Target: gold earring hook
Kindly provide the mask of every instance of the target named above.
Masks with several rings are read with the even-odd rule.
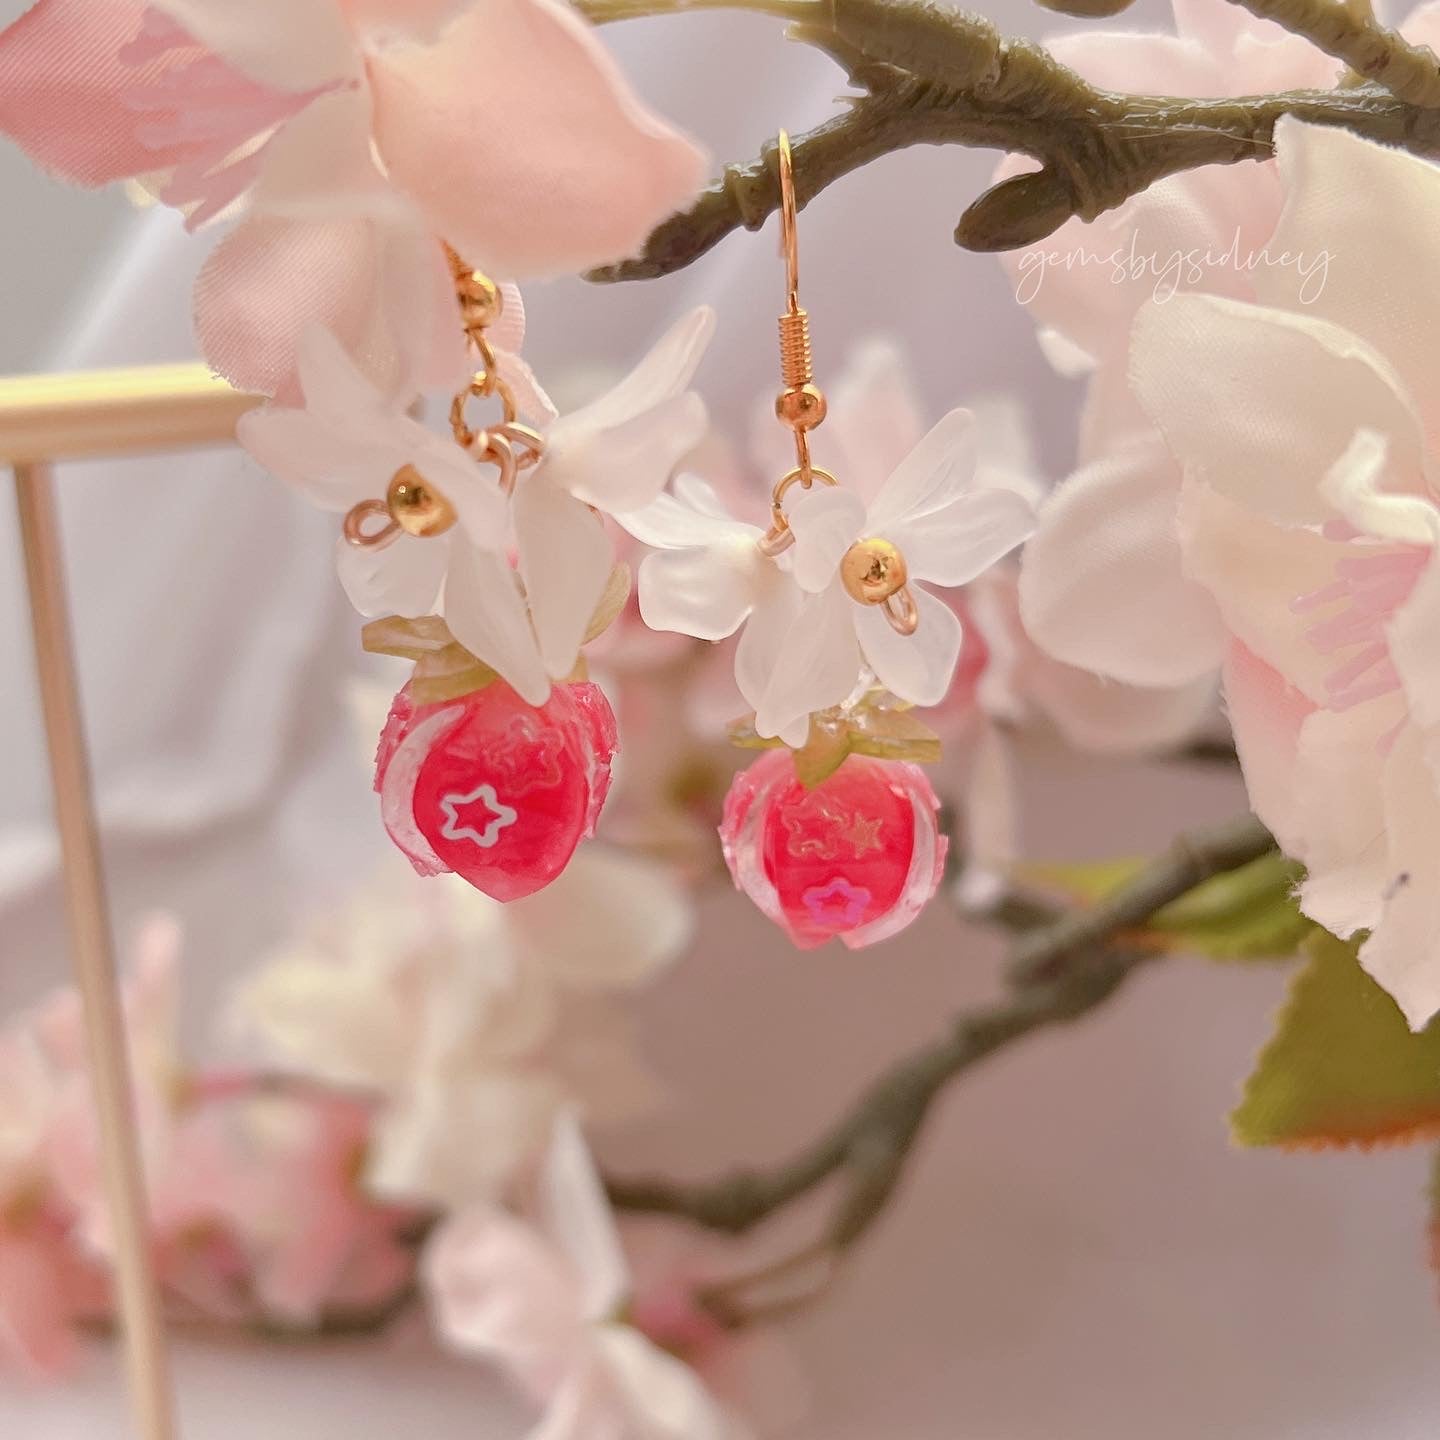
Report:
[[[807,433],[824,421],[828,407],[824,394],[813,382],[813,364],[807,311],[799,304],[799,265],[797,211],[791,146],[788,134],[782,129],[776,137],[780,194],[781,246],[786,268],[786,311],[778,318],[782,389],[775,402],[776,416],[793,431],[797,465],[777,483],[772,500],[772,526],[761,543],[767,554],[779,554],[794,542],[783,511],[783,494],[797,481],[807,490],[817,477],[830,486],[836,483],[832,475],[813,466]]]
[[[779,179],[781,195],[781,235],[787,274],[788,308],[791,313],[799,311],[798,246],[797,208],[794,189],[792,148],[788,134],[783,128],[778,134],[777,143]]]
[[[836,477],[812,463],[807,433],[825,421],[827,400],[813,379],[813,363],[807,311],[799,303],[798,227],[792,151],[788,133],[782,129],[777,138],[781,241],[786,273],[786,310],[778,320],[783,391],[776,398],[776,415],[793,431],[797,464],[774,485],[771,524],[758,543],[762,552],[773,558],[787,550],[796,541],[783,507],[786,494],[796,483],[808,491],[816,479],[829,486],[837,485]],[[886,541],[863,538],[850,547],[841,565],[847,592],[859,603],[879,606],[891,627],[902,636],[912,635],[919,625],[919,612],[908,583],[903,555]]]

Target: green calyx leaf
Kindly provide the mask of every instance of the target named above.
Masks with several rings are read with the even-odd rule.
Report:
[[[1317,927],[1301,914],[1293,894],[1304,872],[1297,863],[1274,851],[1238,869],[1211,878],[1155,914],[1145,929],[1129,937],[1154,948],[1197,954],[1218,961],[1274,960],[1292,957]],[[1142,859],[1126,859],[1089,864],[1026,866],[1020,870],[1020,880],[1033,882],[1074,902],[1089,905],[1131,880],[1149,863]]]
[[[806,788],[814,789],[834,774],[851,754],[922,764],[938,762],[941,754],[941,739],[907,708],[864,704],[843,712],[834,710],[812,715],[807,744],[792,751],[797,777]],[[732,724],[728,733],[733,744],[744,749],[780,748],[784,743],[777,738],[758,736],[752,715]]]
[[[438,703],[457,699],[484,688],[498,679],[499,675],[454,639],[443,619],[436,615],[416,618],[388,617],[369,622],[362,628],[362,646],[367,652],[392,655],[413,661],[415,666],[409,685],[412,697],[419,704]]]
[[[1395,1002],[1364,972],[1357,959],[1358,941],[1344,942],[1317,928],[1303,946],[1309,961],[1295,977],[1274,1034],[1261,1053],[1231,1120],[1233,1137],[1240,1145],[1319,1149],[1407,1143],[1440,1136],[1440,1025],[1433,1023],[1419,1034],[1411,1031]]]
[[[442,617],[433,615],[411,618],[392,616],[371,621],[361,629],[362,646],[368,653],[387,654],[410,660],[416,665],[409,686],[413,699],[420,704],[440,703],[457,699],[482,689],[500,678],[494,669],[476,657],[455,639]],[[603,633],[622,612],[631,594],[632,579],[629,567],[622,562],[614,566],[581,641],[586,645]],[[582,680],[588,677],[583,654],[569,679]]]

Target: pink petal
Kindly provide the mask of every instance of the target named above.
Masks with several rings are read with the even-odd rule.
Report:
[[[41,0],[0,34],[0,130],[15,139],[38,164],[77,184],[95,186],[162,168],[167,158],[139,139],[138,115],[127,103],[128,93],[158,81],[176,63],[173,58],[156,58],[136,68],[119,60],[120,51],[139,33],[147,6],[140,0]]]
[[[1229,646],[1224,668],[1225,699],[1253,810],[1275,834],[1282,848],[1291,853],[1304,841],[1294,823],[1296,770],[1300,731],[1315,707],[1305,696],[1238,640]]]
[[[1185,483],[1175,523],[1188,577],[1211,594],[1221,621],[1230,632],[1319,704],[1331,698],[1327,682],[1336,669],[1337,659],[1313,643],[1308,633],[1316,621],[1312,615],[1297,611],[1293,602],[1331,584],[1347,547],[1311,529],[1274,525],[1198,482]]]
[[[1124,685],[1037,655],[1025,685],[1027,695],[1038,701],[1069,745],[1098,754],[1132,754],[1171,750],[1192,738],[1217,713],[1216,683],[1209,675],[1183,686],[1149,688]]]
[[[358,78],[359,66],[354,40],[334,0],[244,0],[151,0],[154,5],[208,49],[253,80],[285,90],[302,91],[344,79]]]
[[[1306,717],[1300,731],[1293,779],[1294,791],[1289,818],[1299,840],[1289,852],[1306,865],[1308,874],[1300,892],[1303,911],[1334,933],[1346,938],[1379,922],[1383,900],[1391,879],[1391,852],[1387,844],[1388,808],[1383,786],[1392,756],[1390,739],[1403,724],[1403,708],[1397,695],[1340,711],[1320,709]],[[1247,761],[1247,783],[1255,765]]]
[[[1226,75],[1219,57],[1194,40],[1164,34],[1122,33],[1100,30],[1054,38],[1048,46],[1056,59],[1099,88],[1124,93],[1142,89],[1152,93],[1180,96],[1203,96],[1227,93]],[[1203,0],[1214,9],[1230,9],[1214,0]]]
[[[689,895],[669,869],[613,846],[586,846],[544,893],[509,903],[505,915],[530,956],[540,958],[554,979],[575,990],[629,990],[648,982],[680,955],[694,932],[694,917]],[[595,925],[592,917],[604,914],[605,924]]]
[[[1176,467],[1156,437],[1084,467],[1062,483],[1042,507],[1038,529],[1028,542],[1021,563],[1020,596],[1026,630],[1045,651],[1066,663],[1136,685],[1163,686],[1186,684],[1217,669],[1222,655],[1223,635],[1213,601],[1204,589],[1184,578],[1176,522],[1178,491]]]
[[[1414,8],[1399,27],[1400,33],[1413,44],[1427,45],[1440,55],[1440,0],[1428,0]]]
[[[507,277],[563,273],[624,258],[636,252],[654,225],[692,199],[702,183],[705,159],[692,143],[642,106],[586,23],[558,0],[492,0],[465,13],[446,31],[443,45],[397,47],[371,56],[370,75],[375,100],[375,138],[389,174],[422,205],[434,228],[473,264]]]
[[[1436,760],[1434,739],[1427,741],[1415,727],[1407,727],[1396,741],[1385,770],[1385,807],[1389,861],[1383,887],[1384,915],[1360,951],[1361,964],[1396,1000],[1413,1030],[1421,1029],[1440,1008],[1440,903],[1435,886],[1428,882],[1440,836],[1440,811],[1435,788]]]
[[[195,319],[202,352],[214,369],[239,388],[257,393],[295,397],[298,341],[309,327],[319,325],[333,333],[375,388],[404,402],[422,386],[436,361],[438,328],[428,317],[454,309],[440,248],[414,230],[372,219],[292,219],[257,215],[246,221],[216,247],[201,272],[195,291]]]
[[[566,1111],[558,1117],[543,1171],[537,1203],[544,1232],[570,1265],[580,1285],[578,1294],[584,1319],[597,1324],[614,1318],[628,1294],[630,1279],[614,1218],[593,1158],[574,1114]]]
[[[422,1260],[422,1275],[439,1335],[452,1349],[497,1360],[525,1383],[544,1390],[557,1383],[581,1355],[585,1341],[579,1282],[560,1255],[536,1231],[500,1210],[471,1209],[449,1219],[428,1244]]]
[[[1428,729],[1440,725],[1440,655],[1436,643],[1437,621],[1440,617],[1440,565],[1432,552],[1429,561],[1406,601],[1397,608],[1388,628],[1391,655],[1398,670],[1411,711],[1417,723]]]
[[[1292,89],[1323,89],[1334,85],[1344,67],[1313,44],[1271,22],[1248,14],[1237,5],[1218,4],[1213,0],[1172,0],[1177,28],[1182,36],[1204,47],[1216,61],[1223,80],[1213,93],[1221,95],[1252,95]]]
[[[0,1235],[0,1352],[6,1352],[30,1371],[43,1376],[61,1372],[73,1361],[76,1345],[71,1309],[64,1280],[70,1265],[61,1252],[63,1241],[28,1235]]]
[[[844,473],[836,472],[843,484],[856,490],[868,502],[924,435],[924,423],[916,399],[914,379],[900,350],[889,340],[872,340],[860,346],[850,357],[831,397],[827,440],[831,438],[844,458]],[[793,462],[790,436],[783,426],[777,426],[772,404],[766,399],[763,409],[764,435],[773,436],[782,448],[779,475]]]
[[[358,30],[369,32],[366,38],[372,41],[382,36],[403,37],[413,40],[432,41],[451,20],[473,4],[475,0],[341,0],[348,22]]]
[[[1440,443],[1440,405],[1434,382],[1434,341],[1440,321],[1440,297],[1430,285],[1410,285],[1408,276],[1429,273],[1434,251],[1433,215],[1439,183],[1433,162],[1323,126],[1283,123],[1276,128],[1276,154],[1286,193],[1286,205],[1271,242],[1272,253],[1302,254],[1312,271],[1307,283],[1295,267],[1263,266],[1254,281],[1261,300],[1329,322],[1372,347],[1395,370],[1422,418],[1431,454]],[[1377,235],[1384,235],[1383,266],[1369,263],[1354,248]],[[1364,217],[1342,198],[1343,189],[1364,184]],[[1318,419],[1326,402],[1317,394],[1313,403]],[[1396,463],[1406,465],[1397,445]],[[1364,397],[1360,382],[1356,382],[1357,399]],[[1346,416],[1353,429],[1359,418]]]
[[[1204,294],[1182,294],[1139,311],[1134,328],[1129,374],[1137,394],[1186,470],[1256,514],[1283,524],[1323,524],[1330,516],[1316,482],[1347,450],[1357,429],[1367,427],[1388,439],[1394,472],[1404,482],[1418,482],[1424,467],[1424,443],[1411,398],[1399,388],[1389,361],[1399,343],[1376,350],[1357,332],[1326,318],[1319,303],[1304,312],[1267,308]],[[1398,245],[1393,212],[1387,224],[1387,246]],[[1356,140],[1362,152],[1405,158]],[[1361,272],[1353,272],[1352,297],[1360,288]],[[1423,314],[1425,306],[1417,296],[1410,308]],[[1440,310],[1428,324],[1440,323]]]
[[[1268,167],[1214,167],[1167,178],[1090,223],[1073,219],[1037,245],[1000,257],[1019,300],[1037,320],[1092,357],[1118,364],[1136,310],[1179,289],[1199,288],[1244,299],[1253,297],[1251,275],[1239,263],[1267,238],[1279,208],[1278,186]],[[997,179],[1035,167],[1033,163],[1012,156],[997,169]],[[1192,254],[1218,257],[1197,274],[1174,257]],[[1237,262],[1222,262],[1234,240]]]

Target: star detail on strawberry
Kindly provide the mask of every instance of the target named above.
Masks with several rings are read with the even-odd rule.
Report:
[[[489,849],[497,843],[503,830],[517,822],[518,811],[500,800],[492,783],[482,783],[472,791],[444,796],[439,805],[446,818],[440,833],[450,840],[470,840],[482,848]]]
[[[854,886],[842,876],[836,876],[825,885],[812,887],[804,892],[802,900],[813,921],[818,925],[840,929],[849,929],[860,923],[873,897],[867,888]]]

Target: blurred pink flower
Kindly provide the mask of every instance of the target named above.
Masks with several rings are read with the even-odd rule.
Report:
[[[100,1312],[107,1292],[103,1272],[80,1252],[75,1235],[76,1216],[53,1181],[46,1146],[56,1121],[58,1105],[56,1076],[35,1033],[32,1017],[22,1017],[0,1033],[0,1359],[43,1377],[64,1371],[76,1357],[76,1322]]]
[[[496,1199],[543,1147],[559,1108],[574,1104],[597,1122],[632,1114],[654,1101],[655,1085],[633,1051],[618,997],[650,980],[683,952],[693,924],[689,899],[667,868],[599,846],[586,846],[551,887],[505,906],[448,877],[420,882],[401,869],[370,885],[349,907],[319,922],[240,986],[234,1000],[235,1021],[271,1061],[298,1075],[364,1095],[376,1105],[376,1133],[365,1173],[377,1194],[447,1208]]]
[[[238,386],[274,395],[290,382],[297,339],[314,322],[335,332],[374,381],[403,400],[425,385],[454,380],[463,363],[442,237],[476,265],[505,278],[564,273],[623,258],[699,188],[704,160],[694,145],[641,105],[586,22],[559,0],[254,0],[241,8],[228,0],[40,0],[0,36],[0,126],[47,169],[85,186],[158,174],[159,195],[199,225],[243,202],[250,214],[210,257],[196,289],[197,325],[205,358]]]
[[[213,1318],[254,1319],[304,1328],[313,1327],[328,1314],[376,1310],[405,1292],[413,1273],[414,1254],[401,1237],[416,1218],[413,1211],[371,1200],[361,1185],[372,1122],[369,1108],[359,1101],[306,1088],[273,1090],[241,1075],[229,1094],[210,1095],[203,1075],[194,1084],[165,1163],[152,1180],[152,1210],[163,1277],[170,1289]]]
[[[439,1334],[452,1349],[499,1363],[544,1411],[529,1440],[742,1440],[747,1430],[720,1408],[693,1370],[623,1320],[629,1287],[626,1265],[604,1191],[578,1128],[568,1115],[558,1120],[540,1185],[535,1224],[495,1209],[469,1209],[456,1215],[431,1239],[421,1269]]]
[[[55,993],[0,1031],[0,1352],[42,1375],[63,1370],[75,1357],[75,1323],[104,1313],[109,1285],[97,1243],[104,1231],[97,1128],[90,1092],[83,1021],[78,994],[69,988]],[[144,921],[132,949],[133,976],[123,995],[138,1106],[147,1153],[153,1155],[168,1111],[155,1081],[169,1073],[174,968],[179,934],[170,918],[159,914]]]
[[[147,916],[137,928],[122,993],[132,1093],[144,1164],[151,1175],[166,1156],[173,1139],[176,1107],[185,1075],[178,1041],[178,972],[182,936],[174,917],[158,912]],[[78,1216],[84,1242],[96,1254],[108,1253],[111,1241],[103,1182],[100,1134],[91,1089],[83,1015],[78,991],[68,987],[53,994],[34,1013],[34,1027],[52,1069],[55,1091],[53,1122],[46,1140],[46,1158],[54,1181]]]
[[[176,1023],[180,930],[171,917],[156,914],[141,925],[123,994],[134,1096],[150,1195],[151,1237],[165,1294],[212,1319],[311,1325],[327,1310],[376,1307],[403,1290],[413,1274],[413,1252],[400,1240],[414,1213],[370,1200],[359,1183],[373,1118],[363,1102],[305,1087],[273,1093],[253,1073],[188,1074],[178,1050]],[[49,1369],[69,1357],[67,1316],[103,1314],[112,1243],[79,999],[69,988],[54,994],[0,1038],[0,1326],[33,1365]]]

